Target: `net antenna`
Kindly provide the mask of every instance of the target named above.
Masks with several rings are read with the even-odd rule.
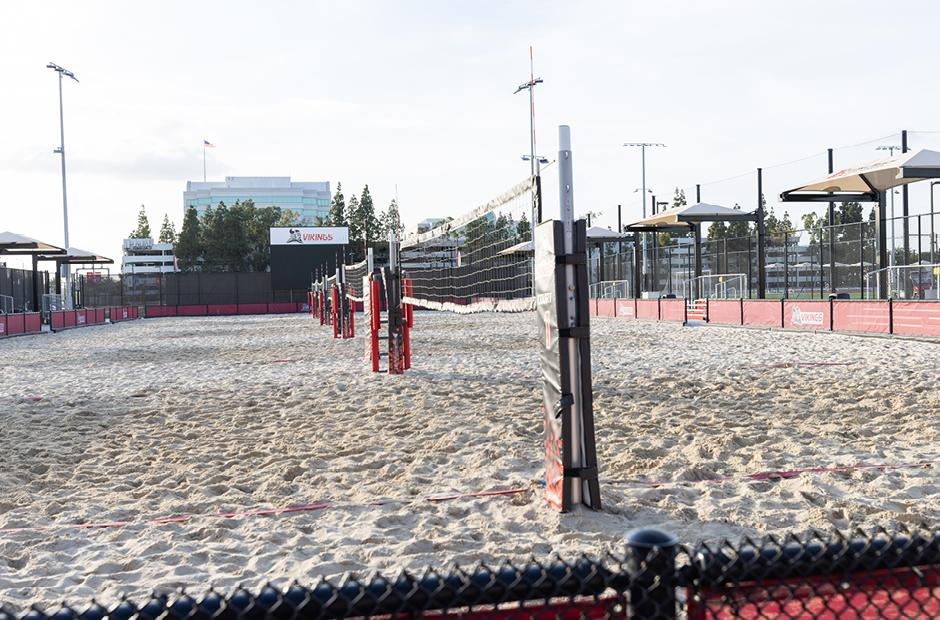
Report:
[[[400,268],[409,275],[409,293],[403,301],[422,308],[451,311],[462,314],[485,312],[517,312],[533,310],[535,306],[533,291],[533,247],[531,209],[536,186],[535,178],[529,177],[495,198],[460,216],[443,220],[430,230],[410,235],[400,242]]]

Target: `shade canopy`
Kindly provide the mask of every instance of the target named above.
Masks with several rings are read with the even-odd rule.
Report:
[[[38,260],[43,261],[54,261],[58,264],[113,264],[114,260],[86,250],[71,246],[62,254],[44,254],[39,256]]]
[[[53,254],[61,255],[66,254],[66,250],[60,247],[23,235],[7,231],[0,233],[0,254],[18,254],[22,255]]]
[[[924,149],[915,153],[909,152],[895,157],[879,160],[857,167],[844,169],[833,173],[819,180],[783,192],[780,197],[782,201],[807,201],[839,202],[854,201],[877,201],[880,192],[919,181],[940,178],[940,152]]]
[[[616,241],[625,240],[630,237],[612,230],[612,229],[596,226],[592,226],[586,230],[586,237],[588,242],[595,242]]]
[[[626,226],[624,230],[635,231],[657,231],[680,230],[688,231],[693,225],[705,222],[724,221],[756,221],[757,217],[756,213],[707,203],[697,203],[692,205],[682,206],[666,210]]]
[[[530,240],[515,244],[496,253],[499,256],[505,256],[519,254],[533,254],[533,242]]]

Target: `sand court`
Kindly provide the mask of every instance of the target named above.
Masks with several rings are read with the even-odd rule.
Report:
[[[0,342],[3,445],[0,456],[0,530],[0,601],[16,606],[37,601],[115,600],[122,592],[140,598],[151,590],[304,581],[345,573],[545,556],[556,551],[568,556],[617,548],[626,530],[651,523],[673,531],[684,541],[774,533],[934,523],[940,518],[939,454],[937,344],[923,342],[594,319],[592,325],[595,408],[603,512],[558,515],[542,502],[541,419],[535,316],[418,313],[413,338],[413,370],[402,376],[375,375],[365,369],[362,338],[335,340],[305,315],[154,319]],[[490,489],[515,489],[514,494],[429,501],[428,496],[471,493]],[[845,469],[752,479],[748,474],[820,467]],[[322,504],[324,508],[226,516],[219,513]],[[129,521],[120,527],[81,529],[56,526]],[[850,469],[862,463],[893,467]]]

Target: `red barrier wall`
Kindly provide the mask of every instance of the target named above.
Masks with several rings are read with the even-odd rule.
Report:
[[[76,326],[76,312],[73,310],[69,311],[63,311],[64,323],[64,327],[68,328]]]
[[[278,303],[272,303],[268,304],[268,313],[293,313],[298,312],[299,306],[299,302],[280,302]]]
[[[889,301],[867,301],[833,300],[833,331],[852,331],[876,333],[890,333],[889,313],[890,315]]]
[[[57,331],[65,328],[64,311],[50,311],[50,330]]]
[[[12,314],[7,316],[7,331],[8,335],[13,335],[25,333],[25,314]]]
[[[830,305],[829,301],[818,300],[814,301],[794,301],[788,300],[784,302],[783,315],[783,326],[787,328],[830,331]]]
[[[617,299],[615,307],[616,309],[615,313],[617,317],[626,318],[636,318],[636,305],[634,299]]]
[[[659,316],[659,300],[652,300],[636,299],[636,318],[641,319],[647,319],[658,320]]]
[[[616,316],[615,311],[615,299],[597,299],[596,302],[597,307],[596,314],[597,316],[610,317]]]
[[[675,321],[684,322],[686,318],[686,304],[685,299],[660,299],[660,320],[667,321]]]
[[[711,323],[727,325],[743,325],[742,306],[742,300],[708,300],[707,321]]]
[[[105,324],[105,310],[106,309],[102,308],[95,309],[96,317],[96,324]]]
[[[268,314],[268,304],[238,304],[237,308],[238,314],[242,315],[259,314]]]
[[[16,314],[0,315],[0,338],[7,336],[12,336],[21,334],[40,333],[42,330],[41,318],[39,313],[14,313]]]
[[[893,317],[892,322],[894,334],[903,335],[932,336],[940,336],[940,302],[932,301],[893,301],[892,306]]]
[[[744,325],[782,327],[781,318],[781,302],[776,300],[744,300],[742,313]]]
[[[211,316],[230,315],[237,314],[237,304],[211,304],[206,306],[207,310],[207,315]]]
[[[177,316],[177,306],[145,306],[145,318],[152,318],[172,316]]]
[[[176,307],[177,312],[177,316],[207,316],[207,305],[182,305]]]
[[[22,315],[23,319],[23,333],[38,333],[42,331],[41,317],[40,313],[26,313]]]

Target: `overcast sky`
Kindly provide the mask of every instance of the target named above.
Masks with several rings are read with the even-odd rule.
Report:
[[[119,258],[121,240],[134,227],[137,209],[145,203],[154,230],[166,212],[179,227],[186,180],[202,180],[202,139],[215,143],[207,164],[210,181],[229,175],[290,175],[296,180],[342,182],[347,198],[368,183],[378,208],[386,206],[397,188],[406,226],[428,216],[459,215],[522,180],[528,174],[528,100],[512,91],[529,77],[528,46],[535,46],[535,73],[546,81],[536,91],[538,150],[554,160],[560,123],[572,126],[576,210],[600,212],[603,225],[616,223],[616,204],[624,204],[624,220],[639,218],[640,152],[623,148],[624,141],[661,141],[669,146],[648,153],[647,184],[666,200],[678,188],[737,176],[702,187],[704,201],[755,206],[754,168],[767,166],[765,190],[772,205],[779,190],[826,174],[825,148],[865,144],[836,152],[836,168],[877,158],[876,145],[898,143],[897,131],[940,131],[940,87],[933,67],[940,54],[940,4],[934,1],[640,2],[472,2],[5,2],[0,9],[0,186],[2,193],[0,227],[60,244],[63,235],[58,140],[57,84],[49,60],[73,70],[82,82],[64,84],[71,244]],[[938,147],[940,133],[915,133],[912,147]],[[926,211],[926,189],[913,192],[912,211]],[[552,191],[558,183],[552,167],[543,184]],[[548,192],[549,211],[557,210],[554,191]],[[795,217],[807,210],[787,206]]]

